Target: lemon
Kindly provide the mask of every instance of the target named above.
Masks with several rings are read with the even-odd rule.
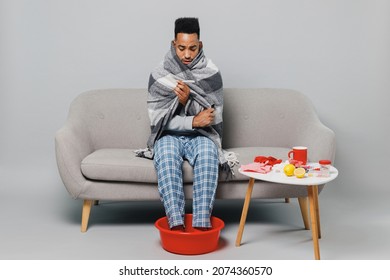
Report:
[[[284,173],[288,176],[292,176],[294,175],[295,167],[293,164],[286,164],[283,169]]]
[[[304,168],[300,167],[301,168],[296,168],[294,171],[294,175],[298,178],[303,178],[305,176],[306,170]]]

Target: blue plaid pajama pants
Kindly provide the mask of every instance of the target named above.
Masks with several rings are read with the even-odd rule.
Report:
[[[211,227],[210,219],[215,197],[216,190],[218,182],[218,151],[216,146],[209,138],[202,136],[187,136],[165,135],[157,141],[154,147],[154,163],[158,177],[158,189],[163,203],[170,227],[184,225],[185,199],[183,185],[182,163],[186,159],[193,168],[193,213],[192,227]]]

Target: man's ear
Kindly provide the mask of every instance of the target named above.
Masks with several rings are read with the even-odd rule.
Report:
[[[202,41],[199,41],[199,48],[202,49],[203,48],[203,44]]]
[[[176,46],[176,41],[174,40],[172,40],[172,44],[175,48]]]

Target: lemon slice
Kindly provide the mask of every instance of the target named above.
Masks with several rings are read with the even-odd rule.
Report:
[[[305,176],[306,170],[304,168],[300,167],[301,168],[296,168],[294,171],[294,175],[298,178],[303,178]]]
[[[286,164],[283,169],[284,173],[288,176],[292,176],[294,175],[295,167],[293,164]]]

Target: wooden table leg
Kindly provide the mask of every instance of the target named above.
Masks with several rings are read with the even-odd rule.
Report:
[[[317,219],[317,226],[318,234],[318,238],[321,239],[321,235],[320,218],[319,208],[318,191],[318,186],[315,186],[316,189],[314,194],[315,204],[316,208],[315,211]]]
[[[319,241],[318,240],[320,234],[319,231],[320,227],[319,226],[319,221],[318,216],[319,218],[318,201],[318,187],[319,186],[315,185],[313,186],[309,186],[307,187],[310,206],[310,210],[311,226],[313,242],[315,259],[318,260],[320,259]]]
[[[241,218],[238,232],[236,240],[236,244],[235,244],[237,247],[240,246],[243,233],[246,220],[247,216],[247,214],[251,198],[251,196],[255,180],[254,178],[250,178],[246,194],[243,208]]]

